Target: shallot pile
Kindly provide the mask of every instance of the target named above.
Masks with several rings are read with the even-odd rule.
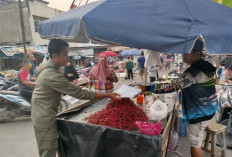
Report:
[[[124,130],[129,130],[138,129],[137,125],[134,123],[137,121],[148,121],[148,119],[144,112],[143,113],[142,109],[136,106],[133,101],[128,98],[123,98],[123,99],[115,101],[111,100],[106,107],[106,108],[93,114],[88,117],[88,123],[107,126]]]

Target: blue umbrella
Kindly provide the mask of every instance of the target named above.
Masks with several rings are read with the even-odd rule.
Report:
[[[139,50],[135,49],[131,49],[129,50],[124,50],[120,52],[120,56],[137,56],[141,55],[141,52]]]
[[[192,48],[194,43],[199,36],[202,36],[205,42],[206,50],[215,54],[232,53],[232,9],[209,0],[127,0],[107,0],[103,1],[100,1],[83,6],[64,13],[44,22],[40,23],[40,35],[44,38],[48,38],[57,37],[79,42],[87,42],[91,39],[95,41],[105,42],[143,49],[148,49],[161,52],[174,53],[180,53],[187,54]]]

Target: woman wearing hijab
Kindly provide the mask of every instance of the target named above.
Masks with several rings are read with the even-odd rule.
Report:
[[[118,82],[118,79],[114,71],[113,72],[113,68],[111,68],[108,66],[107,57],[106,55],[100,55],[98,59],[98,61],[97,65],[94,66],[90,72],[89,77],[89,82],[90,88],[91,88],[97,92],[104,93],[112,92],[113,90],[113,82]]]
[[[77,81],[77,78],[78,80],[79,76],[76,71],[71,62],[72,61],[68,61],[66,64],[66,66],[64,70],[64,75],[68,80],[70,82],[74,82],[76,85]]]

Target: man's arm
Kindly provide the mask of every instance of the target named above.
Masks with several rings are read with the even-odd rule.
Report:
[[[101,93],[97,93],[81,89],[80,87],[74,85],[69,82],[68,81],[65,77],[60,74],[55,72],[51,72],[51,75],[45,78],[44,79],[44,86],[46,86],[52,88],[52,89],[64,94],[66,94],[79,99],[84,99],[91,100],[95,98],[97,99],[102,98],[107,98],[116,99],[120,99],[115,97],[118,96],[114,93],[107,93],[105,94]]]
[[[110,98],[111,99],[116,100],[120,99],[120,96],[118,94],[114,93],[96,93],[95,98],[96,99]]]
[[[19,81],[23,84],[29,86],[35,86],[35,83],[27,80],[27,78],[29,74],[29,72],[27,71],[20,71],[19,74]]]
[[[29,86],[35,86],[35,83],[25,80],[21,82],[24,83],[22,84]]]
[[[36,78],[34,77],[30,77],[31,82],[32,81],[36,81]]]
[[[157,84],[155,87],[155,93],[167,93],[180,90],[181,89],[186,88],[190,86],[196,82],[195,78],[193,77],[189,74],[185,75],[187,74],[181,74],[183,75],[179,75],[177,80],[172,80],[171,84],[167,85],[168,84]]]

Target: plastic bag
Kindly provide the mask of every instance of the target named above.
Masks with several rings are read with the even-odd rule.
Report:
[[[155,124],[147,122],[137,121],[136,124],[138,127],[140,131],[140,134],[151,135],[159,135],[161,132],[161,122],[158,122]]]
[[[146,98],[145,101],[146,103],[143,104],[143,110],[146,115],[149,116],[150,111],[150,107],[154,102],[153,95],[148,95],[144,98]]]
[[[159,121],[164,118],[167,117],[167,104],[162,102],[163,101],[157,100],[151,105],[150,109],[149,118],[151,120]]]
[[[167,150],[168,148],[167,153],[167,155],[171,153],[173,151],[174,151],[177,145],[179,137],[177,133],[172,129],[171,134],[169,138],[168,146]]]

